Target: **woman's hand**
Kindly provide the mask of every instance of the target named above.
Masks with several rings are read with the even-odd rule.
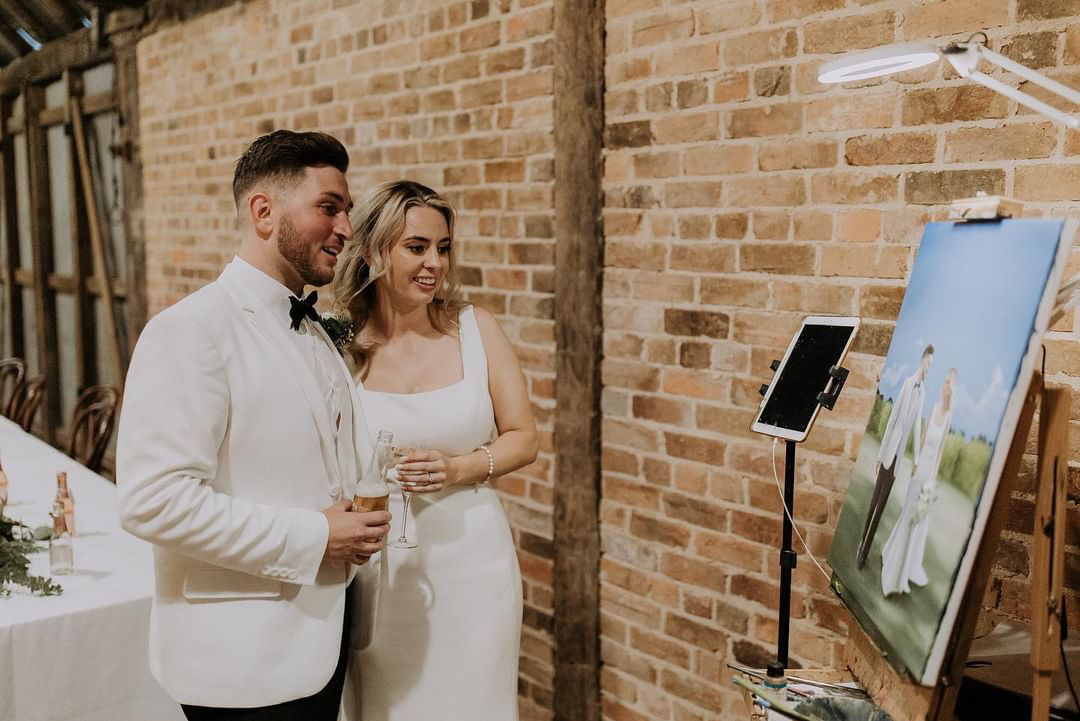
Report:
[[[398,476],[398,481],[403,490],[414,493],[432,493],[456,484],[458,480],[458,473],[454,458],[446,456],[435,450],[410,448],[395,466]]]

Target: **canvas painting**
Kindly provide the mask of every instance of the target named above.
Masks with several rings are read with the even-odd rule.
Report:
[[[960,605],[1053,306],[1075,227],[1073,221],[1033,219],[969,224],[932,223],[927,226],[913,266],[830,551],[834,588],[894,666],[921,684],[934,686]]]

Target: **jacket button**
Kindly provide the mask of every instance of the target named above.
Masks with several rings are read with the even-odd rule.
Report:
[[[340,499],[341,495],[341,490],[337,487],[330,489],[329,494],[332,500],[336,501]]]
[[[291,580],[295,580],[298,576],[298,572],[294,570],[290,570],[288,574],[288,579]]]

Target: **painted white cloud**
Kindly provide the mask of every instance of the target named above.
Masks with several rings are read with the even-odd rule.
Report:
[[[897,363],[883,370],[881,381],[886,386],[894,386],[900,383],[907,369],[907,363]]]
[[[980,398],[974,399],[969,393],[961,378],[959,385],[958,401],[961,408],[974,415],[979,416],[989,413],[998,413],[1007,401],[1008,397],[1008,390],[1005,385],[1004,375],[999,365],[995,365],[992,373],[990,382],[983,392]]]

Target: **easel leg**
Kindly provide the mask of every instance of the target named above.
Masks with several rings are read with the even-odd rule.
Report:
[[[1033,550],[1031,662],[1034,671],[1032,721],[1043,721],[1049,717],[1052,678],[1060,663],[1061,601],[1063,589],[1064,547],[1070,396],[1068,388],[1044,388],[1040,412],[1038,451],[1038,479]]]

